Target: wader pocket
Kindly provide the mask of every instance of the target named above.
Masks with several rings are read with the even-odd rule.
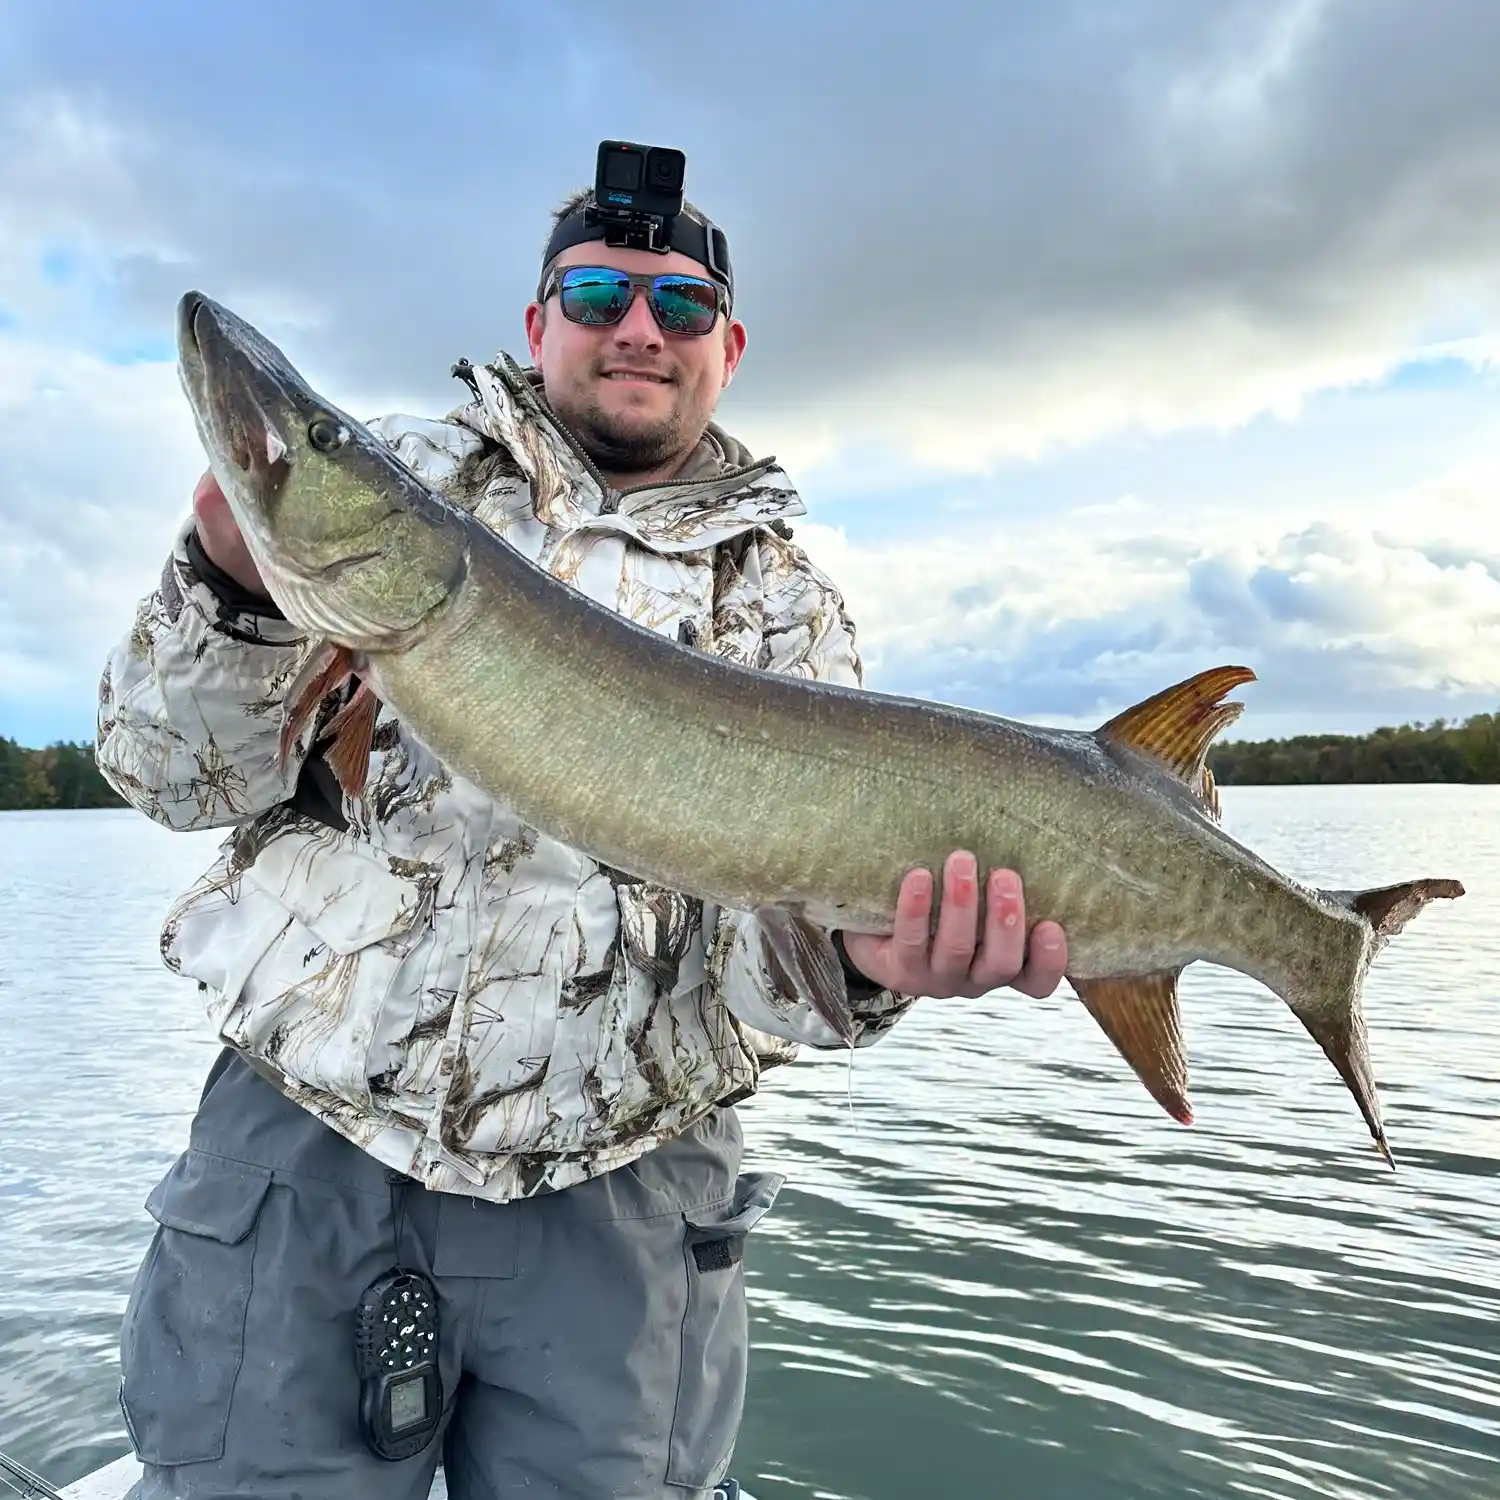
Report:
[[[742,1261],[747,1236],[772,1205],[785,1179],[773,1173],[749,1173],[737,1177],[732,1204],[717,1208],[687,1210],[684,1249],[688,1288],[676,1406],[670,1440],[667,1483],[691,1489],[706,1489],[723,1477],[731,1458],[744,1407],[748,1351],[748,1328]]]
[[[271,1182],[271,1171],[189,1149],[149,1196],[146,1206],[159,1227],[134,1285],[122,1328],[120,1402],[133,1445],[142,1461],[162,1467],[221,1458],[231,1401],[243,1357],[245,1321],[251,1289],[255,1222]]]

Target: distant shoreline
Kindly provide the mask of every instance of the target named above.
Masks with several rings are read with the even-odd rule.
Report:
[[[1208,762],[1218,785],[1500,784],[1500,714],[1481,714],[1456,723],[1444,720],[1380,728],[1365,736],[1314,735],[1275,740],[1225,742],[1212,748]],[[97,770],[92,742],[61,742],[34,750],[0,735],[0,811],[127,807]]]
[[[1500,714],[1481,714],[1456,723],[1444,720],[1379,728],[1367,736],[1313,735],[1262,741],[1229,741],[1213,747],[1207,761],[1219,785],[1468,784],[1500,784]]]
[[[13,740],[0,735],[0,811],[61,810],[129,806],[105,780],[95,764],[93,742],[58,742],[38,750],[21,746]]]

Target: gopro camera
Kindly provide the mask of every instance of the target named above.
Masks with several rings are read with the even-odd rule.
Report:
[[[593,205],[588,209],[587,222],[604,226],[606,244],[667,253],[674,219],[683,212],[686,163],[684,152],[671,148],[608,140],[599,143]]]

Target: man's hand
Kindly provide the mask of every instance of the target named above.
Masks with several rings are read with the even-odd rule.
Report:
[[[243,587],[265,598],[270,597],[217,480],[209,470],[200,479],[193,494],[193,506],[197,522],[198,534],[204,550],[211,561]]]
[[[942,901],[936,933],[929,937],[934,877],[925,868],[909,871],[900,888],[891,936],[844,932],[843,944],[850,960],[874,983],[898,993],[932,998],[977,997],[1005,985],[1037,998],[1051,994],[1064,975],[1067,960],[1065,935],[1057,922],[1039,922],[1028,938],[1021,881],[1012,870],[993,871],[988,879],[982,927],[976,863],[973,854],[958,850],[946,860]]]

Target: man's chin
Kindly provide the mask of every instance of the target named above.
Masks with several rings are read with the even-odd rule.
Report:
[[[611,399],[608,392],[595,406],[600,425],[625,440],[633,442],[648,441],[657,436],[666,437],[676,425],[676,404],[670,394],[650,394],[640,397],[630,393],[623,399]]]
[[[576,427],[575,432],[592,458],[604,468],[627,472],[641,472],[655,467],[673,455],[676,447],[674,425],[659,414],[623,413],[596,406],[587,419]]]

